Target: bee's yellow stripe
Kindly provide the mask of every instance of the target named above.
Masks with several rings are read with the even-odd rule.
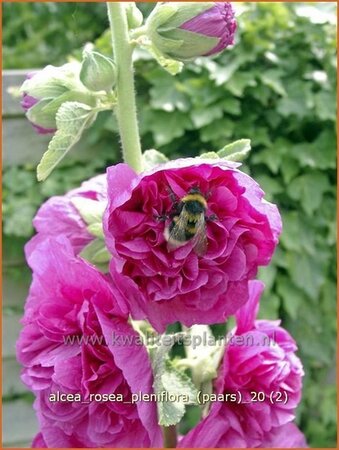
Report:
[[[196,233],[196,227],[186,227],[186,231],[193,234]]]
[[[197,194],[189,194],[182,198],[182,202],[186,203],[190,201],[197,201],[202,204],[206,209],[207,207],[207,203],[204,197],[200,194],[196,193]]]
[[[189,222],[197,222],[199,220],[200,216],[200,214],[190,214],[185,212],[185,216]]]

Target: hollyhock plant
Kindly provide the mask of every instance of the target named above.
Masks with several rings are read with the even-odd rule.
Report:
[[[207,56],[219,53],[234,43],[234,37],[237,26],[232,5],[227,2],[178,2],[174,3],[168,2],[159,2],[150,15],[146,23],[146,27],[147,33],[155,49],[159,51],[167,57],[182,61],[190,60],[200,56]]]
[[[140,447],[160,446],[162,441],[160,429],[157,424],[156,408],[154,403],[140,402],[131,403],[131,395],[140,391],[151,394],[153,378],[150,361],[145,347],[138,345],[137,335],[127,320],[128,316],[123,299],[118,291],[107,281],[107,277],[101,274],[90,265],[75,256],[71,245],[66,237],[48,238],[38,235],[35,239],[39,241],[36,245],[27,247],[27,260],[33,272],[33,280],[25,308],[23,326],[17,346],[18,359],[24,366],[22,380],[36,395],[35,407],[41,431],[34,442],[34,446],[59,447]],[[123,401],[91,400],[91,394],[114,394],[123,396]],[[81,395],[81,400],[67,398],[68,401],[54,401],[50,395],[57,394]]]
[[[98,201],[97,209],[105,209],[107,202],[107,186],[106,175],[102,174],[94,177],[87,181],[83,182],[81,186],[68,192],[67,194],[60,196],[54,196],[50,198],[41,206],[33,220],[34,227],[38,233],[47,236],[57,236],[60,234],[67,236],[76,254],[80,254],[78,253],[96,237],[88,231],[88,227],[75,205],[77,200],[86,200],[93,201],[92,206]]]
[[[107,247],[114,257],[114,262],[111,266],[112,278],[122,274],[126,277],[123,289],[129,289],[131,299],[129,303],[132,315],[136,319],[148,319],[156,330],[163,331],[168,324],[179,321],[186,325],[219,323],[235,312],[248,300],[248,279],[255,277],[258,266],[268,264],[276,247],[281,229],[281,219],[276,206],[263,200],[263,191],[253,179],[236,168],[237,164],[220,160],[183,159],[160,165],[138,176],[128,165],[121,164],[108,168],[108,207],[105,214],[104,227]],[[173,205],[189,193],[192,188],[199,190],[206,200],[206,224],[207,252],[200,256],[194,249],[194,238],[174,249],[169,248],[165,231],[171,226]]]
[[[39,133],[55,133],[37,168],[37,179],[43,182],[103,111],[113,111],[116,116],[124,162],[107,168],[107,174],[96,176],[64,195],[52,197],[41,206],[33,221],[37,233],[25,247],[26,257],[33,274],[17,346],[17,356],[23,367],[21,379],[35,395],[34,405],[40,429],[32,444],[33,448],[134,448],[167,447],[224,448],[307,447],[305,438],[294,423],[296,409],[301,399],[303,367],[296,353],[296,343],[278,321],[256,320],[263,283],[254,280],[259,267],[270,263],[282,229],[281,218],[277,206],[264,200],[264,192],[255,180],[238,168],[251,149],[250,139],[240,139],[216,151],[210,150],[198,157],[170,161],[155,148],[142,153],[134,85],[134,50],[139,46],[147,49],[160,66],[173,75],[182,70],[185,61],[216,54],[233,44],[237,26],[232,5],[227,2],[158,2],[146,21],[134,2],[106,2],[113,58],[98,53],[92,44],[86,44],[81,62],[72,62],[59,67],[48,66],[34,74],[29,74],[21,89],[25,113]],[[202,419],[184,436],[177,439],[176,427],[185,417],[186,405],[201,405]],[[209,324],[223,323],[233,314],[236,319],[236,327],[218,349]],[[171,354],[174,344],[186,344],[185,357]]]
[[[302,433],[291,423],[295,417],[295,410],[301,398],[303,368],[300,360],[295,354],[297,347],[289,333],[279,326],[280,321],[256,320],[260,296],[264,287],[261,281],[249,281],[250,300],[236,312],[237,326],[231,333],[214,387],[216,394],[236,394],[235,401],[213,402],[209,415],[185,436],[180,443],[180,447],[271,447],[275,446],[282,447],[306,446]]]

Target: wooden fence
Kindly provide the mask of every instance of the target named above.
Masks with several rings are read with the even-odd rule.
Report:
[[[3,301],[3,326],[2,333],[3,346],[2,360],[3,412],[3,447],[30,447],[32,439],[37,432],[38,426],[31,400],[27,398],[27,390],[20,380],[20,366],[16,360],[15,353],[15,345],[19,332],[23,308],[29,285],[27,281],[18,282],[7,275],[6,266],[11,265],[8,255],[4,251],[3,258],[3,268],[4,266],[2,297]],[[25,78],[26,71],[3,71],[3,103],[2,107],[3,123],[3,168],[11,166],[29,163],[37,163],[45,150],[50,136],[40,136],[33,132],[31,126],[25,117],[20,104],[20,99],[12,96],[9,91],[21,85]]]

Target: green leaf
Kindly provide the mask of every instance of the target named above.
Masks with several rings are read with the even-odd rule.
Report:
[[[280,182],[274,178],[265,174],[264,174],[256,176],[256,180],[260,185],[266,194],[265,198],[269,201],[273,200],[275,195],[280,193],[284,191],[284,188],[281,182]]]
[[[309,222],[305,216],[295,211],[287,211],[283,213],[283,231],[280,240],[281,244],[289,251],[293,251],[302,253],[305,252],[310,255],[316,255],[315,237],[314,228],[310,226]]]
[[[303,254],[293,252],[289,252],[286,256],[288,265],[288,270],[291,278],[295,285],[305,292],[310,297],[315,300],[318,300],[319,292],[325,280],[325,272],[327,261],[327,256],[325,256],[319,252],[316,258]]]
[[[287,277],[281,276],[277,285],[277,291],[282,299],[284,308],[291,318],[295,320],[297,319],[299,310],[302,305],[302,300],[304,296],[303,292],[292,283]]]
[[[144,169],[147,170],[151,169],[156,166],[160,164],[162,164],[170,160],[162,153],[154,149],[148,149],[150,150],[146,150],[143,154],[144,165]]]
[[[223,117],[223,111],[220,105],[213,105],[206,108],[196,108],[192,110],[191,115],[192,121],[196,129],[197,128],[201,128],[213,122],[217,119],[219,119]]]
[[[277,269],[275,265],[271,263],[269,266],[264,267],[260,267],[258,273],[258,278],[264,282],[265,284],[265,290],[269,291],[270,292],[273,286],[275,279],[277,275]]]
[[[249,73],[244,72],[238,72],[232,76],[224,86],[225,90],[227,90],[237,97],[243,96],[246,87],[254,87],[257,85],[257,81],[255,79],[255,75],[253,72]]]
[[[50,142],[47,150],[43,156],[37,168],[37,177],[39,181],[44,181],[67,153],[79,140],[84,130],[91,122],[94,118],[96,114],[90,106],[76,102],[65,102],[59,109],[56,115],[56,119],[57,131]]]
[[[320,206],[325,192],[327,192],[330,188],[328,177],[324,173],[318,172],[308,173],[294,179],[287,189],[288,195],[293,199],[302,201],[301,204],[306,213],[311,216]]]
[[[185,112],[189,110],[190,103],[186,94],[182,91],[183,87],[181,83],[176,81],[173,77],[167,76],[166,77],[164,73],[159,79],[156,78],[152,80],[155,85],[151,88],[150,92],[151,98],[151,106],[155,109],[164,110],[162,111],[171,112],[177,110]]]
[[[215,64],[210,66],[211,70],[210,78],[215,81],[217,86],[223,85],[228,82],[240,66],[248,59],[248,55],[242,54],[238,54],[233,60],[228,62],[227,66]]]
[[[200,158],[205,159],[220,159],[219,155],[215,152],[207,152],[202,154],[198,157]]]
[[[333,100],[333,95],[331,92],[321,91],[315,95],[315,105],[316,111],[318,115],[321,120],[326,120],[335,121],[337,116],[336,115],[336,104]]]
[[[185,406],[191,404],[196,404],[197,390],[188,376],[174,367],[168,356],[170,350],[174,343],[173,337],[168,335],[161,336],[161,345],[154,351],[152,360],[154,379],[153,387],[156,394],[160,396],[162,392],[174,395],[176,401],[158,401],[157,403],[159,422],[160,425],[165,426],[177,425],[185,414]]]
[[[230,161],[241,161],[247,157],[251,149],[251,143],[250,139],[241,139],[227,145],[216,153],[221,157]]]
[[[192,128],[192,124],[187,114],[179,112],[175,114],[163,112],[164,111],[146,111],[143,116],[142,127],[148,127],[153,133],[155,142],[157,146],[162,146],[171,142],[175,138],[183,136],[186,130]]]
[[[273,69],[274,70],[268,70],[264,72],[260,75],[261,80],[263,83],[265,85],[272,89],[275,92],[281,96],[285,97],[287,94],[285,89],[281,81],[281,80],[283,73],[281,70],[277,70]]]

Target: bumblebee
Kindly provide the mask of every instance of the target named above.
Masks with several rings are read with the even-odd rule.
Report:
[[[164,236],[168,243],[168,249],[171,251],[183,245],[192,240],[195,252],[200,256],[206,253],[207,248],[206,227],[206,219],[205,215],[207,210],[207,201],[198,188],[193,188],[178,202],[174,203],[173,212],[170,216],[171,220],[170,224],[165,229]]]

